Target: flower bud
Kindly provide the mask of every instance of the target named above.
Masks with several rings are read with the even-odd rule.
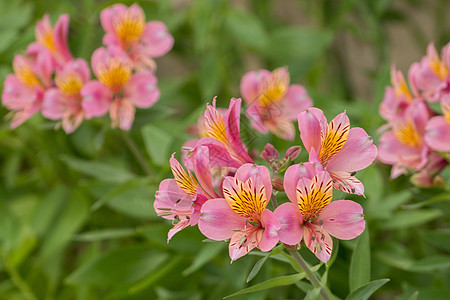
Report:
[[[261,152],[260,156],[270,164],[272,165],[273,162],[277,162],[279,158],[279,154],[278,152],[272,144],[268,143],[264,148],[265,149]]]
[[[291,146],[286,152],[284,156],[283,160],[288,160],[291,162],[295,160],[299,155],[301,151],[301,147],[299,146]]]
[[[272,185],[274,189],[281,192],[284,191],[283,182],[284,181],[280,178],[274,178],[272,181]]]

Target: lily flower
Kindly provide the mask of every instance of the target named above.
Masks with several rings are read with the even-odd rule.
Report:
[[[354,172],[358,171],[367,167],[374,161],[377,156],[377,149],[373,142],[372,138],[366,133],[364,129],[358,127],[350,129],[350,122],[345,112],[338,115],[329,123],[320,109],[314,108],[310,108],[298,115],[298,119],[300,135],[304,145],[309,154],[309,158],[310,162],[319,161],[330,174],[333,181],[333,187],[345,192],[361,195],[364,195],[364,185],[354,176]]]
[[[332,198],[333,183],[329,173],[321,170],[320,164],[307,163],[290,166],[285,173],[284,188],[290,201],[279,206],[274,212],[281,225],[279,236],[281,242],[291,245],[298,244],[303,239],[306,245],[322,262],[326,263],[330,258],[333,246],[331,236],[345,240],[353,239],[358,236],[364,231],[365,225],[363,210],[358,203],[348,200],[338,200],[331,202]]]
[[[278,232],[281,225],[271,210],[266,209],[267,204],[272,194],[272,187],[269,170],[265,167],[252,164],[243,164],[236,172],[235,177],[229,176],[225,177],[223,184],[223,192],[224,198],[218,198],[209,200],[203,204],[198,225],[201,232],[208,238],[219,241],[230,239],[229,250],[229,254],[232,261],[233,261],[243,256],[256,247],[265,252],[271,250],[278,242]]]
[[[292,140],[295,136],[295,129],[293,123],[297,118],[298,113],[303,111],[312,105],[312,102],[303,86],[296,84],[289,85],[290,79],[289,74],[286,68],[279,68],[271,72],[264,70],[253,71],[245,74],[241,81],[240,88],[243,99],[246,101],[248,106],[246,112],[247,117],[251,120],[252,127],[258,131],[264,133],[271,132],[280,137],[287,140]]]
[[[118,127],[124,130],[129,130],[133,123],[135,112],[135,107],[142,108],[147,108],[153,105],[159,98],[160,92],[156,85],[157,81],[156,77],[150,72],[132,73],[132,64],[128,57],[119,48],[109,47],[108,49],[101,47],[93,53],[91,63],[94,73],[98,79],[87,82],[82,88],[81,93],[83,98],[82,105],[87,119],[104,115],[109,110],[112,121],[112,127]]]
[[[425,135],[424,137],[426,142],[433,150],[441,152],[450,152],[450,92],[442,96],[441,102],[441,106],[443,115],[435,116],[431,118],[426,126],[425,131]]]
[[[108,46],[119,47],[128,54],[135,68],[139,68],[143,70],[154,71],[156,65],[152,58],[161,56],[167,53],[173,46],[174,40],[163,23],[158,21],[145,22],[145,15],[140,5],[134,4],[129,7],[122,4],[115,4],[101,11],[100,19],[102,26],[106,33],[103,39],[103,43]]]
[[[90,78],[90,72],[89,67],[86,61],[82,59],[76,59],[69,62],[60,69],[56,71],[55,80],[56,87],[48,89],[45,93],[42,105],[42,115],[47,118],[53,120],[61,120],[62,127],[66,133],[71,133],[76,130],[84,118],[85,113],[81,105],[82,98],[80,92],[83,86]]]

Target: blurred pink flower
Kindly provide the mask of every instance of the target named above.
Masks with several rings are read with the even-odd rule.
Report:
[[[407,169],[415,171],[420,171],[427,163],[430,153],[430,149],[424,141],[425,128],[431,116],[430,108],[422,101],[416,100],[406,109],[404,114],[392,121],[390,125],[392,129],[384,132],[379,141],[378,150],[378,159],[382,162],[393,166],[391,174],[391,178],[395,178],[402,174],[405,174]]]
[[[40,110],[44,92],[48,87],[51,82],[51,71],[48,66],[51,66],[51,58],[45,53],[41,53],[37,56],[21,55],[16,55],[13,61],[14,74],[8,75],[4,83],[2,95],[2,102],[5,107],[12,111],[12,119],[11,128],[15,128],[27,120],[35,113]]]
[[[92,56],[91,63],[94,73],[98,79],[87,82],[82,88],[81,93],[83,98],[82,105],[87,119],[104,115],[109,110],[112,121],[112,126],[127,130],[131,128],[134,119],[135,107],[142,108],[147,108],[153,105],[159,98],[160,92],[156,85],[157,81],[156,77],[150,72],[132,73],[132,63],[121,49],[114,47],[107,48],[101,47],[94,52]]]
[[[323,112],[319,109],[315,108],[310,108],[298,115],[298,119],[300,135],[304,145],[310,156],[310,162],[319,161],[330,174],[333,180],[334,188],[341,190],[348,193],[352,193],[360,195],[364,195],[364,185],[355,177],[353,172],[366,168],[374,161],[377,156],[377,149],[372,139],[363,129],[358,127],[350,129],[350,122],[345,112],[338,115],[328,124]]]
[[[450,88],[450,43],[445,46],[442,51],[442,57],[440,58],[433,44],[432,43],[427,46],[427,54],[420,62],[412,64],[410,72],[410,81],[417,86],[419,92],[424,98],[430,102],[439,101],[444,92],[449,92]]]
[[[441,106],[443,115],[435,116],[430,119],[426,127],[425,132],[425,142],[429,145],[431,149],[441,152],[450,152],[450,92],[443,95],[441,99]]]
[[[220,109],[216,109],[216,100],[214,97],[212,105],[208,104],[204,113],[203,119],[200,123],[199,132],[202,138],[198,140],[197,145],[204,145],[208,147],[212,167],[226,167],[237,168],[246,163],[253,163],[253,162],[241,140],[240,131],[240,117],[241,99],[231,98],[230,104],[223,117],[223,113],[221,114]]]
[[[84,117],[84,112],[81,103],[82,98],[80,92],[83,86],[90,78],[90,72],[89,67],[86,61],[82,59],[75,59],[65,64],[61,69],[56,71],[55,80],[56,87],[48,89],[45,93],[42,105],[42,115],[47,118],[53,120],[61,120],[62,127],[66,133],[71,133],[78,128]]]
[[[296,120],[298,114],[312,105],[312,102],[303,86],[297,84],[289,85],[290,79],[289,74],[286,68],[279,68],[271,72],[264,70],[253,71],[245,74],[241,81],[240,88],[243,99],[246,101],[248,106],[246,112],[247,117],[251,120],[252,127],[263,133],[271,132],[280,137],[287,140],[292,140],[295,136],[295,129],[292,122]]]
[[[43,51],[48,51],[53,59],[55,66],[62,67],[67,62],[73,60],[68,44],[69,15],[65,14],[60,16],[54,27],[52,27],[49,16],[47,14],[36,24],[36,41],[28,46],[27,53],[30,54],[37,53]]]
[[[229,176],[225,177],[223,184],[223,190],[224,198],[220,198],[209,200],[202,206],[200,217],[198,224],[200,231],[208,238],[219,241],[230,239],[229,250],[229,254],[232,261],[241,257],[256,247],[265,252],[271,250],[278,242],[278,231],[280,228],[280,224],[272,212],[266,208],[268,202],[272,194],[272,187],[269,170],[263,166],[257,166],[253,164],[243,164],[236,172],[234,177]]]
[[[145,23],[145,16],[143,10],[138,4],[134,4],[129,7],[122,4],[115,4],[102,11],[100,17],[101,23],[106,33],[103,39],[103,43],[108,46],[118,46],[128,54],[135,68],[153,71],[156,66],[152,58],[161,56],[167,53],[173,46],[174,40],[163,23],[158,21],[153,21]]]
[[[303,237],[306,246],[325,264],[330,258],[333,245],[330,235],[340,239],[347,240],[357,237],[364,231],[365,225],[363,210],[358,203],[348,200],[338,200],[331,202],[333,186],[329,173],[321,170],[320,164],[307,163],[290,166],[285,173],[284,188],[290,201],[279,206],[274,212],[281,225],[279,236],[281,242],[291,245],[298,244]]]

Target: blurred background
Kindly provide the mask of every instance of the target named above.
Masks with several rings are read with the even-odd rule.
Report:
[[[54,130],[55,123],[36,115],[15,130],[10,130],[6,110],[2,105],[0,114],[0,299],[220,299],[248,286],[278,276],[296,273],[282,254],[268,259],[256,277],[247,285],[246,278],[260,257],[258,250],[230,265],[226,243],[206,243],[197,228],[187,228],[178,234],[167,244],[167,233],[172,224],[157,217],[153,209],[154,194],[161,180],[172,176],[168,162],[170,155],[175,152],[178,159],[182,144],[191,137],[186,129],[193,124],[214,96],[218,96],[218,106],[228,107],[230,97],[239,97],[239,86],[242,75],[253,70],[287,66],[293,83],[303,84],[313,100],[329,119],[346,109],[352,125],[362,127],[377,141],[377,129],[384,123],[377,112],[386,86],[390,84],[390,69],[392,64],[405,73],[410,65],[425,55],[427,45],[432,41],[438,50],[450,41],[450,1],[378,0],[315,0],[239,0],[175,0],[171,1],[121,1],[128,6],[136,2],[145,10],[147,20],[162,20],[176,40],[174,47],[166,56],[156,59],[161,98],[152,108],[138,111],[132,129],[125,133],[111,127],[108,118],[85,121],[75,133],[68,135],[61,130]],[[358,174],[366,189],[366,198],[336,193],[335,198],[346,197],[363,204],[368,229],[364,235],[352,241],[336,241],[335,259],[327,268],[328,285],[336,296],[344,298],[359,282],[383,278],[391,280],[373,295],[373,299],[448,299],[450,292],[450,199],[448,190],[436,189],[423,190],[413,187],[405,175],[391,182],[388,167],[377,163]],[[47,12],[54,23],[62,12],[70,14],[69,42],[73,55],[90,61],[92,51],[102,45],[103,30],[99,20],[100,11],[118,1],[0,0],[0,80],[12,71],[12,59],[33,41],[35,24]],[[306,280],[289,286],[282,286],[236,297],[234,299],[302,299],[308,287]],[[261,151],[266,143],[273,143],[282,152],[290,146],[302,144],[298,136],[293,143],[272,136],[255,134],[246,120],[242,120],[243,135],[250,148]],[[150,171],[143,169],[136,157],[136,151],[140,152]],[[308,252],[301,252],[312,265],[319,261]],[[304,161],[307,156],[303,153],[297,162]],[[442,175],[449,183],[448,172]]]

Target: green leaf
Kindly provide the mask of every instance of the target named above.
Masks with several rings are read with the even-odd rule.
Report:
[[[107,203],[106,205],[110,208],[121,213],[137,218],[142,219],[159,219],[153,207],[154,197],[156,189],[155,187],[141,186],[136,186],[138,187],[128,189],[117,195],[112,197]]]
[[[132,228],[118,228],[116,229],[108,229],[100,230],[85,232],[75,235],[74,234],[73,240],[78,241],[85,242],[89,242],[100,241],[110,239],[115,239],[133,236],[137,234],[136,229]]]
[[[312,289],[308,291],[304,299],[305,300],[319,300],[321,299],[320,295],[321,287],[317,287],[317,288]]]
[[[251,13],[239,10],[232,9],[227,12],[225,22],[225,26],[230,35],[239,42],[251,48],[256,49],[262,49],[268,45],[269,41],[267,34],[264,29],[263,25],[258,18],[257,18]]]
[[[405,205],[402,207],[405,209],[411,209],[411,210],[419,208],[430,205],[430,204],[442,202],[449,202],[450,200],[450,193],[448,192],[440,194],[439,194],[428,199],[428,200],[417,203]]]
[[[410,191],[405,190],[400,192],[394,193],[384,198],[382,202],[369,202],[370,212],[368,215],[372,218],[377,218],[384,219],[391,218],[393,212],[398,208],[404,203],[411,199],[412,196]]]
[[[448,270],[450,267],[450,256],[446,255],[435,255],[433,256],[429,256],[422,259],[411,264],[408,269],[409,271],[422,273],[423,272],[433,272],[437,270],[446,269]]]
[[[349,275],[349,285],[351,292],[362,286],[366,284],[370,281],[371,269],[370,244],[370,239],[369,237],[368,228],[366,227],[365,231],[359,236],[358,241],[352,255],[350,266]]]
[[[77,285],[84,284],[107,285],[114,284],[130,283],[135,282],[141,279],[146,275],[154,271],[167,260],[168,254],[158,252],[144,245],[138,246],[130,246],[112,250],[97,257],[89,261],[77,269],[66,278],[66,283]]]
[[[136,177],[135,175],[126,170],[115,167],[102,163],[95,161],[84,160],[77,158],[65,155],[60,158],[69,166],[69,167],[82,173],[86,175],[91,176],[100,180],[109,182],[122,183],[130,180]]]
[[[218,242],[214,243],[205,243],[200,250],[189,267],[182,272],[183,276],[186,276],[196,271],[206,264],[207,263],[219,253],[223,250],[226,244],[221,242]]]
[[[450,252],[450,229],[439,229],[434,231],[430,230],[422,232],[421,231],[421,236],[427,241],[435,246]]]
[[[170,146],[174,138],[166,132],[155,126],[151,124],[149,124],[143,127],[141,131],[147,153],[148,153],[154,163],[159,166],[164,166],[168,165],[168,161],[170,156]]]
[[[400,211],[396,213],[387,221],[381,224],[381,227],[385,229],[395,229],[404,228],[421,225],[437,218],[442,215],[442,211],[435,209],[419,209],[412,211]]]
[[[72,236],[82,225],[87,218],[89,211],[88,199],[77,189],[71,191],[71,197],[68,199],[66,204],[59,216],[51,228],[45,236],[41,250],[41,258],[47,258],[64,247],[71,240]]]
[[[291,285],[300,280],[306,277],[306,273],[299,273],[301,274],[297,274],[282,276],[270,279],[263,282],[259,283],[227,296],[222,299],[225,299],[230,298],[236,296],[255,292],[272,288],[279,286]]]
[[[370,296],[378,289],[389,281],[389,279],[378,279],[380,280],[375,280],[370,282],[363,286],[351,292],[346,298],[346,300],[364,300],[369,299]]]
[[[269,257],[272,255],[278,254],[279,253],[284,249],[284,245],[282,244],[275,248],[269,253],[264,257],[259,260],[258,261],[254,266],[248,276],[246,281],[247,283],[249,282],[257,275],[261,268]]]

